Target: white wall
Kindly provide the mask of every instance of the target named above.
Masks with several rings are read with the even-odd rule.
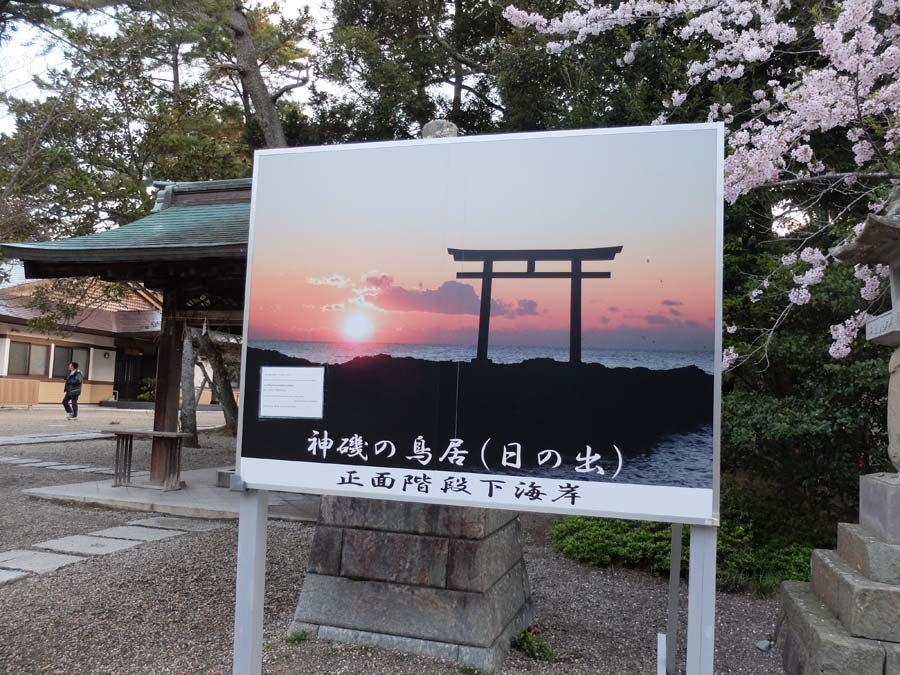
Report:
[[[65,345],[73,342],[91,346],[88,368],[88,380],[107,383],[114,383],[116,354],[114,338],[84,333],[73,332],[60,338],[29,332],[20,325],[0,324],[0,332],[6,332],[10,337],[0,339],[0,376],[8,376],[8,359],[10,339],[14,340],[32,338],[52,341],[49,353],[51,373],[53,363],[56,357],[55,348],[55,343],[59,342]],[[103,358],[108,353],[110,358]]]
[[[6,376],[8,373],[8,362],[9,346],[10,342],[9,338],[2,338],[0,341],[0,376]]]
[[[90,364],[88,373],[90,381],[101,382],[113,382],[115,374],[116,353],[115,350],[99,347],[91,348]]]

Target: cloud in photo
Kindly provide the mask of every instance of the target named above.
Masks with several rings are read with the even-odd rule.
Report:
[[[320,277],[307,277],[306,281],[308,284],[320,286],[331,286],[339,288],[345,288],[351,285],[351,281],[349,279],[338,274],[332,274]]]
[[[436,288],[410,288],[395,284],[392,275],[376,270],[372,270],[360,276],[359,283],[355,284],[341,274],[333,274],[307,279],[308,283],[349,289],[353,295],[348,300],[350,304],[388,311],[405,312],[421,312],[452,315],[478,315],[480,311],[480,298],[472,286],[456,281],[446,281]],[[538,304],[534,299],[523,298],[513,302],[491,299],[491,316],[511,319],[538,315]],[[321,307],[323,311],[344,311],[345,306],[342,302]]]

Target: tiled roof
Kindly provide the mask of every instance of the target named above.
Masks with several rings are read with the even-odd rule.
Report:
[[[246,258],[249,223],[249,179],[174,184],[163,189],[157,207],[148,216],[117,228],[84,236],[51,241],[1,244],[5,257],[31,261],[76,260],[80,262],[111,260],[118,262],[215,258]]]

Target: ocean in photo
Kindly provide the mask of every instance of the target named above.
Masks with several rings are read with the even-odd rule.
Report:
[[[251,346],[260,349],[277,351],[288,356],[302,358],[316,363],[329,364],[345,363],[359,356],[373,356],[382,354],[394,357],[408,357],[429,361],[472,361],[476,355],[476,345],[437,344],[343,343],[274,341],[251,340]],[[713,374],[714,358],[712,351],[662,351],[601,349],[582,347],[582,361],[586,363],[599,363],[612,368],[631,368],[642,367],[654,370],[663,370],[693,365],[708,373]],[[510,364],[538,358],[548,358],[562,362],[568,362],[568,349],[564,347],[548,347],[491,345],[488,354],[490,360],[496,363]]]
[[[713,478],[713,431],[709,423],[690,430],[662,436],[650,447],[625,453],[621,470],[615,481],[619,483],[687,487],[711,488]],[[256,350],[269,350],[294,358],[301,358],[316,363],[336,365],[346,363],[358,357],[384,355],[396,358],[407,357],[421,361],[468,362],[475,358],[474,345],[437,345],[334,343],[271,341],[252,340],[249,346]],[[598,363],[611,368],[643,368],[658,371],[694,366],[711,375],[714,369],[712,351],[676,351],[618,350],[584,348],[582,358],[584,363]],[[568,350],[564,348],[497,345],[490,348],[489,357],[492,362],[500,364],[514,364],[536,359],[551,359],[563,362],[568,361]],[[578,479],[609,480],[618,465],[614,450],[596,447],[603,458],[601,464],[607,474],[599,476],[580,474]],[[572,480],[571,468],[561,467],[555,470],[540,469],[540,475]],[[537,470],[523,469],[521,473],[537,475]]]

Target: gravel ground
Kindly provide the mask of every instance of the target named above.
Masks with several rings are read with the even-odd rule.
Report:
[[[0,673],[7,675],[38,673],[100,675],[230,673],[236,534],[236,523],[227,521],[220,530],[143,544],[127,551],[91,559],[42,576],[35,576],[0,587]],[[524,515],[527,565],[533,591],[539,636],[557,651],[554,663],[540,663],[513,652],[501,672],[507,675],[534,673],[565,675],[655,673],[656,632],[664,629],[667,583],[638,571],[584,566],[560,555],[547,545],[546,532],[550,518]],[[313,528],[303,523],[269,522],[264,671],[271,675],[432,675],[459,675],[459,668],[433,660],[367,648],[312,641],[291,646],[286,639],[307,562]],[[73,481],[72,474],[0,463],[0,551],[24,547],[57,536],[81,534],[141,517],[133,512],[67,506],[21,496],[21,488]],[[778,599],[718,594],[716,672],[749,675],[780,673],[780,653],[760,653],[754,643],[773,634]],[[0,447],[0,454],[110,466],[112,449],[111,441]],[[205,434],[202,443],[213,448],[185,455],[189,468],[226,465],[233,457],[233,440],[218,434]],[[136,465],[145,466],[150,448],[135,446]],[[26,432],[6,427],[1,413],[0,436]],[[682,612],[686,613],[686,588],[682,589]]]

